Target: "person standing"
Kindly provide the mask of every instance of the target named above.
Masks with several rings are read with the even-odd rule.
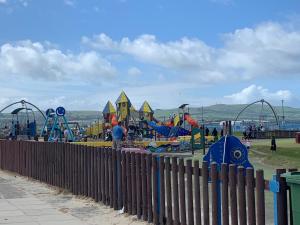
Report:
[[[112,130],[113,147],[113,149],[118,150],[116,151],[120,151],[122,147],[122,140],[125,135],[124,130],[121,125],[122,125],[120,121],[119,120],[118,125],[114,126]]]
[[[209,136],[209,129],[210,128],[206,127],[205,132],[205,136]]]
[[[69,130],[67,128],[64,130],[64,134],[65,142],[68,142],[69,140]]]
[[[271,151],[275,152],[277,149],[276,140],[274,134],[271,139],[271,149],[270,147]]]
[[[214,141],[215,143],[218,139],[218,132],[216,128],[214,128],[212,132],[212,134],[214,137]]]

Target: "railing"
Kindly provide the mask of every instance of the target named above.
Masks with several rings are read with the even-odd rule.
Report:
[[[73,194],[91,197],[96,201],[100,201],[116,210],[123,209],[126,214],[135,215],[140,219],[156,224],[193,225],[219,225],[266,225],[266,209],[265,192],[270,190],[270,181],[264,180],[264,174],[262,170],[255,171],[250,168],[246,169],[232,165],[222,164],[221,169],[213,162],[209,168],[207,163],[203,161],[201,169],[198,160],[186,160],[182,158],[161,156],[144,152],[127,149],[116,151],[109,148],[100,148],[61,143],[56,143],[20,141],[0,141],[0,168],[26,176],[54,186],[70,190]],[[286,170],[277,170],[277,181],[271,181],[272,184],[279,187],[279,192],[275,194],[275,222],[277,219],[279,225],[288,225],[287,187],[284,179],[278,177]]]

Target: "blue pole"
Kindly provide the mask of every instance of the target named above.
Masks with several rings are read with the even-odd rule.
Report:
[[[55,119],[54,123],[50,132],[49,139],[49,141],[53,141],[53,134],[55,129],[57,125],[58,120],[58,116],[56,116]]]

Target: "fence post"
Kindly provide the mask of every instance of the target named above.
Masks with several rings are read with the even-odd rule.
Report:
[[[186,225],[186,209],[185,192],[185,172],[184,159],[180,157],[179,162],[179,197],[181,210],[180,213],[180,219],[181,225]]]
[[[194,186],[195,210],[195,224],[197,225],[201,225],[201,203],[200,186],[200,173],[199,162],[200,161],[196,160],[194,162]]]
[[[90,186],[91,191],[91,195],[90,197],[95,200],[96,186],[96,182],[97,178],[95,170],[95,151],[96,151],[95,147],[91,147],[91,157],[90,161],[91,169],[91,183],[90,181],[91,187]],[[74,172],[74,167],[73,170]],[[74,181],[74,176],[73,179]]]
[[[84,195],[87,196],[88,196],[88,148],[89,147],[85,146],[84,151],[84,175],[83,173],[84,179]]]
[[[98,182],[97,180],[97,194],[96,194],[97,196],[96,201],[99,202],[102,200],[102,189],[101,187],[102,183],[101,185],[102,180],[100,179],[102,179],[101,162],[101,148],[99,147],[97,147],[96,156],[96,162],[97,178]]]
[[[137,215],[138,219],[141,219],[142,211],[142,189],[141,172],[141,153],[138,153],[135,155],[136,159],[136,176],[135,174],[136,179],[136,183],[137,199]]]
[[[113,208],[114,202],[114,198],[113,193],[114,195],[113,179],[113,170],[112,153],[112,149],[110,148],[108,148],[109,157],[108,161],[109,159],[109,205],[112,209]]]
[[[281,174],[285,173],[287,171],[284,169],[277,169],[276,172],[276,179],[278,183],[279,181],[279,192],[276,194],[274,195],[278,195],[276,197],[277,202],[275,212],[273,213],[277,212],[277,219],[278,225],[284,225],[288,224],[287,202],[287,185],[285,179],[286,178],[281,177]]]
[[[127,168],[126,157],[126,152],[124,151],[122,151],[122,156],[121,154],[122,158],[122,198],[124,210],[124,212],[128,212],[127,197],[127,182],[126,177],[127,173],[126,168]]]
[[[135,215],[137,214],[137,200],[136,183],[136,156],[135,158],[136,153],[135,152],[131,152],[131,186],[132,196],[131,194],[132,200],[132,214]]]
[[[239,222],[242,225],[247,224],[246,206],[245,186],[245,178],[244,171],[245,173],[244,167],[239,166],[238,169],[238,200]]]
[[[102,203],[106,204],[105,188],[105,180],[106,182],[105,177],[105,152],[103,147],[102,146],[100,150],[101,164],[101,195],[102,195],[101,199]]]
[[[121,162],[122,164],[121,157],[121,150],[119,150],[116,152],[117,160],[117,199],[118,197],[117,202],[117,207],[118,209],[122,209],[123,204],[122,203],[122,166]]]
[[[153,221],[153,217],[152,204],[152,171],[151,154],[147,154],[146,158],[147,176],[147,193],[148,211],[148,223],[154,222]]]
[[[221,168],[221,172],[222,190],[222,195],[221,193],[222,199],[222,225],[229,225],[229,213],[228,196],[228,165],[224,163],[222,163]]]
[[[99,196],[98,195],[99,191],[98,189],[99,185],[97,184],[101,181],[97,178],[99,178],[99,173],[100,171],[98,169],[98,149],[95,145],[93,152],[94,152],[93,162],[94,166],[93,171],[94,169],[94,177],[91,178],[94,180],[94,195],[93,197],[96,202],[100,201],[99,200]]]
[[[159,191],[160,189],[160,214],[159,216],[160,224],[165,224],[165,171],[164,173],[165,167],[164,156],[160,156],[159,161],[159,177],[160,181],[159,182],[160,186]]]
[[[105,183],[104,181],[105,187],[105,204],[108,205],[109,205],[110,196],[109,195],[109,152],[107,148],[105,148],[105,160],[104,158],[105,162]]]
[[[117,170],[118,164],[117,157],[117,153],[116,149],[112,149],[112,164],[113,180],[113,207],[116,211],[118,208],[118,175]]]
[[[171,176],[170,169],[171,171],[170,158],[168,157],[166,157],[166,163],[165,161],[166,171],[166,189],[167,207],[167,223],[168,225],[172,225],[173,224],[172,209],[172,198],[171,193],[172,195],[171,186]]]
[[[254,187],[255,189],[254,182],[254,169],[252,168],[247,168],[246,171],[246,188],[247,196],[248,214],[248,225],[256,225],[256,219],[255,204],[255,200]]]
[[[221,220],[219,212],[219,194],[220,188],[218,176],[218,171],[217,164],[213,162],[213,163],[209,164],[211,165],[211,182],[212,200],[212,225],[220,225],[220,220]]]
[[[203,192],[203,212],[204,220],[203,224],[205,225],[209,225],[210,224],[209,213],[209,196],[208,185],[209,177],[208,164],[207,162],[203,162],[202,164],[202,168]]]
[[[141,154],[141,168],[142,186],[142,192],[143,210],[143,217],[144,221],[147,221],[148,219],[148,213],[147,206],[148,208],[147,197],[147,188],[148,190],[147,184],[146,163],[146,159],[145,161],[146,154],[142,153],[144,154]]]
[[[131,214],[132,214],[132,197],[131,180],[131,160],[130,153],[128,150],[126,153],[126,170],[127,186],[127,205],[128,213]]]
[[[80,194],[83,195],[84,195],[84,189],[85,185],[84,180],[84,154],[85,148],[82,144],[80,147]]]
[[[187,188],[187,204],[188,220],[188,224],[190,225],[194,225],[194,221],[193,204],[193,190],[192,173],[193,170],[192,165],[192,160],[187,160],[186,163],[187,163],[186,167],[187,179],[187,184],[186,182]]]
[[[80,157],[79,153],[80,149],[79,147],[81,146],[77,145],[75,147],[75,161],[76,159],[75,164],[75,194],[78,195],[79,195],[79,187],[80,185],[79,180],[80,182],[79,177],[79,170],[80,162],[79,164]]]
[[[153,182],[153,221],[155,225],[159,225],[159,189],[159,175],[157,170],[158,168],[157,161],[157,157],[156,155],[152,155],[152,164]]]
[[[257,202],[256,200],[257,220],[257,225],[265,225],[265,189],[264,178],[264,174],[263,170],[260,170],[256,171],[256,196]]]
[[[178,170],[177,161],[177,157],[172,157],[172,166],[171,164],[172,170],[172,179],[173,183],[172,187],[173,195],[174,218],[174,222],[173,225],[179,225],[180,221],[179,220],[179,208],[178,191]]]

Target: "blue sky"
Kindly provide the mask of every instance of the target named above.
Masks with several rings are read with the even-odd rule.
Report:
[[[279,1],[270,0],[260,1],[223,0],[179,1],[164,0],[160,1],[122,0],[83,1],[77,0],[0,0],[0,80],[1,84],[0,95],[0,108],[12,101],[25,98],[44,109],[61,105],[72,110],[98,110],[103,108],[107,100],[115,101],[121,91],[125,90],[137,109],[147,99],[154,108],[167,108],[176,107],[182,103],[189,103],[193,106],[211,105],[218,103],[248,103],[263,98],[278,106],[283,98],[288,106],[300,107],[300,92],[299,88],[300,74],[300,4],[299,0]]]

